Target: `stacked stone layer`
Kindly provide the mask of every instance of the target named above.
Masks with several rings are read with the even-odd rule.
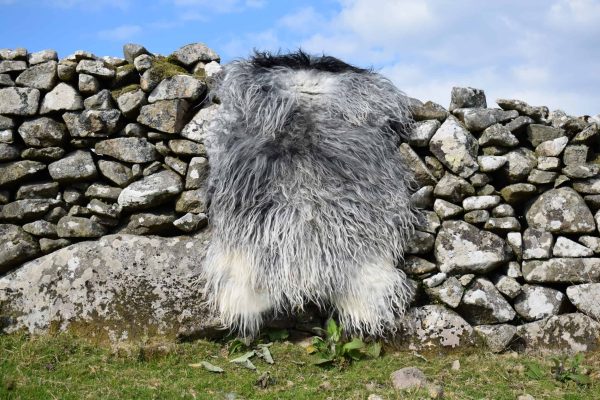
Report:
[[[110,233],[153,234],[171,236],[195,232],[207,225],[206,206],[203,200],[208,166],[203,139],[203,122],[214,108],[207,97],[211,77],[220,70],[219,56],[205,45],[197,43],[185,46],[168,57],[150,54],[143,46],[131,44],[124,46],[124,58],[98,57],[82,50],[60,60],[52,49],[30,54],[24,49],[0,51],[0,236],[12,245],[0,251],[0,274],[25,261],[56,250],[77,241],[100,237]]]
[[[405,332],[415,346],[440,345],[449,347],[472,342],[475,332],[484,337],[492,349],[501,350],[516,342],[528,348],[553,345],[585,350],[599,345],[600,315],[600,116],[576,117],[509,99],[496,100],[500,108],[488,108],[484,91],[471,88],[453,88],[449,110],[435,103],[411,100],[415,125],[398,151],[413,171],[418,187],[411,200],[423,210],[423,220],[411,242],[403,267],[419,285],[416,307],[408,314]],[[202,230],[207,224],[204,194],[209,165],[204,148],[205,129],[217,106],[207,99],[212,77],[220,71],[219,56],[203,44],[191,44],[166,57],[150,54],[142,45],[124,45],[124,58],[98,57],[81,50],[59,61],[55,52],[48,50],[30,54],[22,49],[0,51],[0,237],[7,245],[0,249],[0,273],[8,272],[22,263],[74,243],[111,234],[178,236]],[[19,276],[16,270],[4,279]]]

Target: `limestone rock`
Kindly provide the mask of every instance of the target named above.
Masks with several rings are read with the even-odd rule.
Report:
[[[11,333],[23,328],[32,333],[47,333],[52,326],[81,333],[90,338],[101,341],[118,342],[126,340],[138,341],[149,335],[158,335],[174,341],[179,333],[196,331],[210,321],[200,299],[199,267],[205,254],[210,232],[205,231],[194,238],[186,237],[168,238],[115,235],[107,236],[95,241],[82,242],[63,249],[29,263],[0,280],[0,305],[7,320],[4,330]]]
[[[18,129],[19,134],[25,143],[26,145],[36,147],[46,147],[59,146],[63,143],[67,136],[67,131],[65,125],[50,118],[46,117],[40,117],[31,120],[25,121]]]
[[[467,108],[455,110],[458,114],[462,113],[464,123],[467,129],[477,132],[485,129],[499,122],[504,122],[517,117],[518,113],[514,111],[506,111],[497,109],[479,108]]]
[[[435,120],[428,120],[424,121],[416,122],[408,137],[408,142],[411,146],[418,147],[427,147],[431,138],[439,128],[441,125],[439,121]]]
[[[130,64],[134,62],[134,59],[140,55],[145,54],[150,54],[146,49],[144,46],[137,44],[132,43],[128,43],[123,46],[123,54],[125,58]]]
[[[536,124],[531,124],[527,126],[527,136],[532,145],[535,147],[546,141],[555,139],[566,135],[564,130],[557,128],[549,126]]]
[[[425,375],[420,369],[413,367],[406,367],[391,373],[390,378],[392,382],[393,389],[403,390],[419,388],[423,388],[427,387],[428,383],[427,379]]]
[[[486,273],[510,260],[510,250],[504,240],[491,232],[481,231],[472,225],[462,221],[444,221],[435,241],[435,257],[439,264],[439,269],[443,272],[452,273],[463,272]]]
[[[517,329],[517,334],[523,343],[525,351],[538,353],[545,352],[565,354],[572,354],[594,350],[600,347],[600,324],[587,316],[579,313],[573,313],[569,314],[565,314],[518,326]]]
[[[35,236],[50,237],[56,237],[57,235],[56,229],[56,225],[44,220],[36,220],[38,221],[31,222],[23,225],[23,230],[28,233]]]
[[[455,217],[459,215],[464,211],[461,207],[444,200],[440,199],[436,199],[433,208],[436,213],[441,220],[446,220]]]
[[[12,267],[22,262],[32,258],[38,255],[40,251],[37,241],[31,235],[27,233],[19,226],[7,224],[0,224],[0,238],[3,244],[0,248],[0,274],[7,272]],[[6,296],[1,289],[6,278],[0,278],[0,307],[2,304],[2,296]]]
[[[46,183],[36,183],[21,185],[17,192],[15,196],[16,200],[26,199],[55,198],[59,190],[59,186],[58,182],[48,182]]]
[[[14,201],[3,206],[0,214],[2,221],[15,222],[22,222],[31,221],[41,217],[49,210],[51,206],[56,205],[59,201],[51,199],[24,199]]]
[[[479,166],[479,170],[482,172],[491,172],[495,171],[499,169],[507,163],[507,158],[503,156],[478,156],[477,158]]]
[[[567,136],[563,136],[555,139],[549,140],[541,143],[536,147],[535,152],[538,156],[553,157],[558,157],[562,153],[566,146],[569,140]]]
[[[6,87],[8,88],[0,88],[0,114],[5,114],[23,116],[30,116],[35,115],[38,109],[40,98],[40,92],[38,89],[32,88]]]
[[[137,121],[142,124],[166,133],[179,133],[185,125],[185,118],[189,109],[189,104],[186,100],[176,99],[174,100],[168,100],[156,101],[155,103],[146,105],[141,108]]]
[[[202,213],[200,214],[186,213],[185,215],[174,221],[173,220],[173,225],[182,231],[187,233],[191,233],[196,231],[208,225],[208,219],[206,215]]]
[[[187,156],[206,156],[206,149],[204,145],[193,141],[181,139],[175,139],[168,142],[169,149],[174,153],[178,155]]]
[[[133,179],[132,172],[130,168],[120,163],[114,161],[104,160],[98,160],[98,167],[102,175],[119,186],[124,187],[128,185]]]
[[[547,107],[543,106],[531,106],[525,102],[520,100],[510,99],[497,99],[496,102],[502,109],[507,110],[517,110],[520,114],[539,120],[544,119],[548,117],[549,111]]]
[[[510,204],[515,205],[519,204],[526,200],[530,198],[537,193],[537,189],[535,185],[528,183],[517,183],[511,185],[505,186],[500,192],[505,201]]]
[[[479,325],[474,327],[475,331],[481,336],[482,336],[488,347],[493,353],[500,353],[510,346],[516,334],[516,327],[508,324],[497,324],[495,325]]]
[[[120,95],[117,99],[118,107],[126,117],[131,118],[137,117],[142,106],[146,105],[147,101],[146,94],[140,89],[128,92],[127,92]]]
[[[148,98],[149,103],[153,103],[157,101],[165,100],[184,99],[193,102],[199,99],[203,95],[206,90],[206,84],[202,81],[195,77],[187,75],[175,75],[162,81],[151,93]]]
[[[509,129],[502,125],[498,124],[494,124],[484,130],[478,140],[479,145],[483,147],[488,146],[513,147],[519,145],[519,140],[511,133]]]
[[[547,260],[532,260],[524,261],[522,267],[523,276],[526,282],[542,283],[546,282],[551,283],[585,283],[600,282],[600,258],[593,258],[554,258]]]
[[[121,161],[133,163],[143,163],[158,160],[158,154],[156,151],[155,147],[144,138],[139,138],[131,137],[123,138],[119,137],[119,138],[110,139],[99,142],[95,145],[96,154],[109,156]]]
[[[452,202],[461,202],[466,197],[475,195],[475,190],[471,184],[462,178],[447,172],[446,172],[436,185],[434,190],[434,194],[436,197],[448,200]]]
[[[437,183],[437,179],[435,178],[421,159],[407,143],[402,143],[399,147],[399,155],[403,162],[411,172],[416,182],[420,187],[430,185],[434,185]]]
[[[537,164],[537,160],[533,151],[525,148],[519,148],[503,155],[507,159],[507,163],[504,165],[503,170],[509,182],[512,183],[520,182],[526,179],[531,171],[531,170],[535,168]]]
[[[187,123],[180,133],[182,137],[201,143],[205,141],[206,136],[208,132],[207,130],[211,120],[215,117],[219,110],[219,105],[213,104],[198,111],[189,123]]]
[[[547,287],[532,285],[523,285],[521,294],[515,299],[514,305],[515,309],[520,316],[527,321],[531,321],[549,317],[553,315],[558,315],[561,311],[565,309],[566,303],[566,298],[564,294],[557,290]]]
[[[29,65],[35,65],[43,63],[49,61],[58,61],[58,55],[56,51],[52,49],[46,49],[40,51],[28,54],[28,59]]]
[[[566,291],[568,297],[572,304],[580,311],[600,322],[600,283],[591,283],[589,284],[585,284],[569,286]]]
[[[460,108],[486,108],[487,106],[485,94],[483,90],[469,87],[453,87],[451,93],[451,100],[449,108],[450,112]]]
[[[490,324],[507,322],[513,320],[516,314],[511,306],[498,291],[493,284],[489,280],[482,278],[477,278],[464,293],[461,305],[459,307],[461,315],[468,321],[475,324]]]
[[[99,224],[86,218],[71,216],[65,216],[58,221],[57,228],[57,233],[60,238],[95,238],[100,237],[106,234],[106,228]]]
[[[24,86],[38,89],[46,91],[50,91],[55,85],[58,79],[57,70],[57,61],[49,61],[31,67],[24,71],[17,77],[16,82],[19,86]]]
[[[45,114],[56,111],[74,111],[83,109],[83,100],[80,94],[71,86],[65,83],[59,83],[54,89],[46,94],[41,104],[40,113]]]
[[[91,155],[90,152],[82,150],[77,150],[62,158],[62,159],[52,163],[48,167],[48,171],[53,179],[59,182],[73,182],[90,180],[97,176],[97,170]]]
[[[526,218],[530,227],[542,229],[555,233],[587,233],[595,231],[595,225],[593,216],[580,195],[571,188],[563,187],[564,188],[552,189],[541,194],[530,207],[526,214]]]
[[[434,287],[430,287],[426,289],[427,294],[431,296],[452,308],[458,307],[462,298],[464,292],[464,288],[456,277],[450,277],[440,284]]]
[[[149,212],[147,213],[137,213],[130,216],[125,227],[119,233],[141,235],[157,235],[173,233],[173,223],[177,218],[173,212],[163,212],[155,213]]]
[[[118,126],[121,115],[120,111],[115,109],[107,110],[86,110],[80,113],[67,112],[63,114],[63,118],[69,130],[72,138],[104,138],[109,136],[117,131]]]
[[[415,231],[413,235],[411,235],[408,241],[406,250],[407,254],[424,254],[428,253],[433,249],[435,237],[430,233],[419,231]],[[199,207],[204,209],[203,213],[206,212],[206,207],[203,201],[204,193],[192,193],[191,196],[192,200],[199,203]],[[185,194],[190,192],[184,192]]]
[[[437,268],[435,264],[422,258],[413,255],[409,255],[405,257],[403,269],[406,273],[413,275],[420,275],[432,272],[436,270]]]
[[[84,105],[85,109],[92,110],[109,110],[114,108],[113,105],[112,96],[109,90],[105,89],[94,95],[89,97],[84,100]]]
[[[523,238],[523,259],[527,260],[532,259],[546,259],[550,258],[552,248],[554,241],[553,235],[550,233],[540,229],[528,228],[524,231]]]
[[[83,73],[91,75],[100,78],[107,79],[114,78],[116,73],[114,68],[106,63],[102,60],[91,60],[83,59],[77,64],[76,71],[78,73]]]
[[[593,250],[587,247],[582,245],[562,236],[559,236],[553,248],[553,257],[589,257],[594,254]]]
[[[184,65],[188,67],[199,62],[203,62],[220,61],[219,55],[202,43],[193,43],[182,47],[173,53],[171,56]]]
[[[470,132],[466,130],[460,122],[455,118],[450,115],[436,132],[431,139],[429,145],[430,150],[438,159],[441,162],[454,173],[464,178],[467,178],[477,171],[479,167],[477,163],[477,159],[478,145],[476,140]]]
[[[148,208],[165,202],[182,192],[183,186],[180,176],[176,173],[171,171],[163,171],[150,175],[139,181],[134,182],[125,188],[118,197],[118,204],[125,208],[131,209]]]
[[[500,196],[494,195],[490,195],[486,196],[474,196],[468,197],[463,200],[462,205],[463,209],[467,211],[485,209],[489,209],[494,207],[499,204],[501,200]]]
[[[0,164],[0,186],[12,184],[18,182],[27,177],[34,175],[43,170],[46,169],[46,165],[37,161],[15,161],[7,163]]]

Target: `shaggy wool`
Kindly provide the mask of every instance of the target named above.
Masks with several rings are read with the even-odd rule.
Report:
[[[210,219],[214,232],[202,272],[208,304],[227,326],[248,337],[258,332],[265,317],[301,310],[308,302],[333,311],[346,331],[358,335],[382,335],[394,330],[396,317],[405,311],[413,295],[413,287],[398,265],[418,218],[418,212],[410,203],[411,175],[398,154],[398,144],[411,125],[407,97],[379,73],[354,67],[332,57],[315,57],[299,52],[290,54],[257,53],[249,59],[235,61],[225,66],[213,92],[221,105],[205,139],[211,170],[209,179]]]

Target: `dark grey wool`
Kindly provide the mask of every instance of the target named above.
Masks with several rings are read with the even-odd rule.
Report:
[[[215,233],[202,271],[208,303],[226,326],[246,335],[256,335],[265,316],[297,310],[310,303],[333,308],[347,331],[361,335],[381,335],[394,328],[394,319],[405,311],[414,292],[403,271],[396,268],[419,216],[409,203],[411,176],[398,154],[398,142],[411,125],[407,97],[387,79],[376,73],[354,67],[332,57],[314,57],[299,52],[283,55],[256,53],[251,59],[235,61],[225,66],[214,91],[221,104],[206,139],[211,171],[209,180],[210,218]]]

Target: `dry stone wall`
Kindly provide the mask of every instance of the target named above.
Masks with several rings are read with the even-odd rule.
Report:
[[[409,246],[403,267],[420,287],[414,306],[403,329],[412,346],[454,346],[473,342],[476,332],[497,352],[516,342],[526,348],[558,346],[576,351],[598,347],[600,339],[600,115],[575,117],[515,100],[498,99],[499,108],[489,108],[483,90],[453,87],[449,108],[412,99],[414,127],[398,150],[413,171],[418,187],[411,201],[423,210],[424,219]],[[31,276],[39,265],[54,265],[46,259],[17,268],[23,263],[75,243],[112,234],[182,236],[202,232],[207,225],[206,204],[202,201],[209,166],[203,143],[205,125],[218,107],[207,99],[212,77],[220,71],[219,55],[201,43],[184,46],[167,57],[152,54],[140,45],[124,45],[124,58],[98,57],[82,50],[58,61],[56,51],[0,50],[0,306],[4,302],[4,311],[18,286],[21,298],[34,280]],[[108,236],[97,243],[107,243],[112,253],[128,236]],[[160,314],[161,307],[169,307],[190,316],[184,305],[153,306],[152,315]],[[29,327],[38,323],[30,318],[21,320],[21,325]],[[40,304],[29,314],[39,317]],[[36,273],[40,280],[56,279]]]

